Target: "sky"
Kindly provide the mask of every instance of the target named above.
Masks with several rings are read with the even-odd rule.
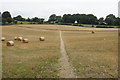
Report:
[[[8,11],[11,13],[12,17],[14,17],[18,15],[22,15],[25,18],[31,17],[29,18],[36,17],[45,18],[47,20],[51,14],[61,15],[66,14],[74,14],[78,13],[83,14],[93,14],[99,18],[102,17],[106,18],[105,17],[109,14],[114,14],[117,18],[118,14],[118,4],[119,0],[0,0],[0,10],[1,12]]]

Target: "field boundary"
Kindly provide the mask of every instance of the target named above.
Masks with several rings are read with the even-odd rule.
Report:
[[[91,31],[103,32],[107,32],[111,31],[112,32],[118,31],[117,27],[116,29],[106,28],[85,28],[81,29],[80,27],[80,29],[78,28],[74,30],[70,29],[72,30],[63,30],[61,29],[61,31],[75,31],[79,32],[86,31],[86,32]],[[29,27],[23,27],[18,25],[19,28],[24,28],[32,30],[40,31],[44,30],[42,31],[46,30],[44,31],[59,31],[60,29],[61,28],[58,29],[50,29],[40,28],[42,30],[38,30],[39,28],[34,28],[36,29]],[[74,28],[76,28],[75,26]]]

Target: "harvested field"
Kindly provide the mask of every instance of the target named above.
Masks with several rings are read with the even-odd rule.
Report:
[[[64,53],[61,53],[61,41],[59,31],[61,31],[62,35],[62,39],[64,42],[64,46],[63,51],[64,49],[65,54],[64,59],[66,60],[67,64],[71,64],[74,72],[72,72],[76,74],[73,76],[80,78],[117,78],[118,74],[118,32],[116,28],[114,29],[107,29],[91,28],[79,27],[60,25],[13,25],[9,26],[2,26],[3,31],[2,34],[6,39],[6,41],[2,42],[2,47],[3,63],[2,61],[3,67],[3,78],[52,78],[56,78],[61,77],[60,72],[62,72],[60,69],[60,65],[64,64],[64,60],[60,60],[62,61],[60,64],[59,60],[62,59],[62,55],[64,55]],[[29,43],[25,44],[20,41],[14,40],[15,36],[16,37],[20,36],[29,40]],[[15,42],[14,46],[10,46],[10,47],[6,46],[6,42],[11,40]],[[41,41],[38,39],[42,36],[46,37],[45,38],[45,41]],[[92,35],[91,31],[95,31],[94,35],[93,33]],[[64,76],[69,78],[69,76]],[[63,67],[66,69],[68,68]]]
[[[118,40],[117,31],[112,32],[110,31],[105,31],[101,32],[97,32],[94,34],[92,34],[88,32],[63,32],[64,34],[64,38],[67,52],[69,56],[70,60],[70,61],[73,65],[76,70],[77,76],[81,78],[110,78],[117,77],[118,75],[118,44]]]
[[[14,40],[15,35],[16,36],[20,36],[27,37],[29,39],[29,43],[27,44],[21,43],[23,42],[15,41],[14,47],[8,47],[5,45],[6,41],[4,42],[3,43],[3,77],[4,78],[8,77],[13,78],[36,78],[52,78],[57,77],[58,70],[57,69],[56,65],[58,62],[59,57],[60,53],[59,48],[59,33],[57,31],[51,32],[53,31],[44,31],[30,30],[22,28],[13,27],[9,26],[4,26],[3,29],[3,34],[6,38],[6,40]],[[47,38],[45,42],[40,42],[39,39],[40,36],[45,36]]]

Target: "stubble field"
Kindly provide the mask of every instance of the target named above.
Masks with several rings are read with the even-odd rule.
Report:
[[[116,77],[117,79],[118,73],[118,33],[117,29],[101,29],[89,28],[79,27],[59,25],[14,25],[10,26],[2,26],[2,36],[6,37],[6,41],[2,42],[2,55],[3,62],[2,60],[3,68],[3,78],[57,78],[62,76],[59,76],[60,70],[59,59],[61,58],[60,41],[60,35],[59,31],[63,32],[62,33],[62,37],[64,42],[66,53],[67,51],[68,59],[69,63],[72,64],[75,75],[79,78],[111,78]],[[21,36],[29,39],[29,43],[23,43],[19,41],[15,41],[14,38],[16,36]],[[14,46],[6,46],[6,42],[10,40],[14,40],[15,44]],[[42,42],[43,41],[39,41],[39,36],[44,36],[46,40]],[[95,32],[95,34],[90,33],[93,29]]]

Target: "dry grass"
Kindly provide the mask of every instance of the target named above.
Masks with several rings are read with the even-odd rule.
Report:
[[[26,28],[33,29],[37,30],[35,29],[39,30],[37,29],[42,30],[46,30],[44,31],[49,30],[56,30],[54,31],[59,30],[73,30],[86,29],[82,27],[79,27],[70,26],[62,25],[43,25],[45,24],[41,25],[37,25],[33,24],[34,25],[16,25],[20,28]],[[34,27],[33,28],[33,26],[34,26]]]
[[[58,71],[56,66],[58,62],[60,50],[59,52],[59,33],[57,31],[51,32],[53,31],[32,30],[24,28],[19,28],[15,26],[3,26],[3,36],[5,36],[7,41],[10,40],[14,40],[14,37],[17,36],[21,36],[29,39],[30,42],[27,44],[23,43],[19,41],[15,41],[15,46],[11,47],[7,47],[6,44],[6,40],[3,44],[3,78],[36,78],[50,78],[57,77]],[[45,36],[46,37],[46,41],[42,42],[39,41],[39,37],[41,36]]]
[[[114,31],[110,31],[113,29],[98,29],[88,28],[78,27],[59,25],[14,25],[12,26],[3,26],[3,36],[6,37],[6,40],[2,45],[3,47],[3,78],[36,78],[54,78],[60,77],[56,75],[59,74],[58,66],[58,61],[61,55],[60,54],[60,46],[59,31],[57,30],[63,30],[63,35],[66,48],[69,57],[70,62],[74,65],[75,71],[78,77],[83,78],[87,78],[91,77],[96,78],[104,78],[117,77],[118,59],[118,50],[117,52],[118,47],[118,43],[117,32],[115,28]],[[15,39],[13,38],[16,36],[21,36],[29,39],[29,43],[27,44],[17,41],[15,41],[15,46],[9,47],[6,46],[6,41]],[[42,42],[38,40],[40,36],[44,36],[46,40]],[[91,30],[97,30],[95,34],[91,34]]]
[[[104,32],[106,31],[101,32],[97,32],[94,34],[89,33],[91,32],[86,32],[82,31],[84,32],[64,32],[64,38],[67,52],[69,56],[70,60],[74,67],[78,77],[83,78],[110,78],[117,77],[118,75],[118,70],[117,72],[118,66],[118,42],[117,31],[115,32],[109,32],[111,31]]]

